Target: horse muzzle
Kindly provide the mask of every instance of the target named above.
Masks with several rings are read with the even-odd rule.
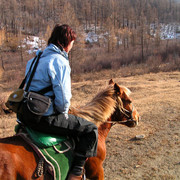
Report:
[[[124,125],[125,125],[129,127],[134,127],[138,125],[138,121],[140,120],[129,119],[128,120],[120,122],[118,123]]]

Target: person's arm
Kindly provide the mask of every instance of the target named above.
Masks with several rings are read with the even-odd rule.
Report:
[[[55,95],[55,99],[54,101],[56,110],[61,113],[67,114],[69,110],[70,104],[70,100],[72,96],[71,93],[71,79],[70,74],[71,70],[69,64],[65,64],[61,65],[61,61],[60,61],[57,59],[56,59],[51,63],[50,67],[50,71],[51,81],[53,86],[53,90]]]

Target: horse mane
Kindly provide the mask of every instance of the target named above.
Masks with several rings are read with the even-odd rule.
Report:
[[[114,113],[117,103],[115,96],[115,92],[114,87],[113,85],[109,85],[105,90],[103,90],[96,95],[92,100],[85,105],[77,108],[71,107],[70,112],[70,114],[72,114],[85,119],[94,123],[98,126],[103,123],[107,121],[110,116]],[[130,94],[130,90],[125,87],[121,87],[128,97]],[[121,105],[123,106],[122,102]]]

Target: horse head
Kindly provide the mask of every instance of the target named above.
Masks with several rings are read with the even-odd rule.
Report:
[[[116,105],[115,110],[111,117],[111,121],[114,123],[121,124],[125,125],[129,127],[134,127],[139,124],[138,123],[140,118],[139,114],[134,106],[132,102],[132,99],[128,96],[132,93],[131,92],[128,88],[120,86],[111,79],[109,82],[110,85],[114,86],[114,97],[116,100]]]
[[[128,88],[120,86],[112,80],[109,81],[109,86],[105,89],[100,92],[89,102],[85,105],[78,108],[75,108],[71,107],[70,113],[85,119],[94,123],[98,126],[98,127],[104,123],[117,123],[125,125],[129,127],[133,127],[137,125],[139,120],[139,115],[132,103],[132,101],[129,96],[131,92]]]

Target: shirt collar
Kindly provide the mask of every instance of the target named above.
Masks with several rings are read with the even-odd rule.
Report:
[[[68,60],[68,53],[67,52],[63,50],[64,51],[59,50],[61,49],[55,45],[51,43],[49,46],[51,48],[56,51],[56,52],[60,54],[65,58]]]

